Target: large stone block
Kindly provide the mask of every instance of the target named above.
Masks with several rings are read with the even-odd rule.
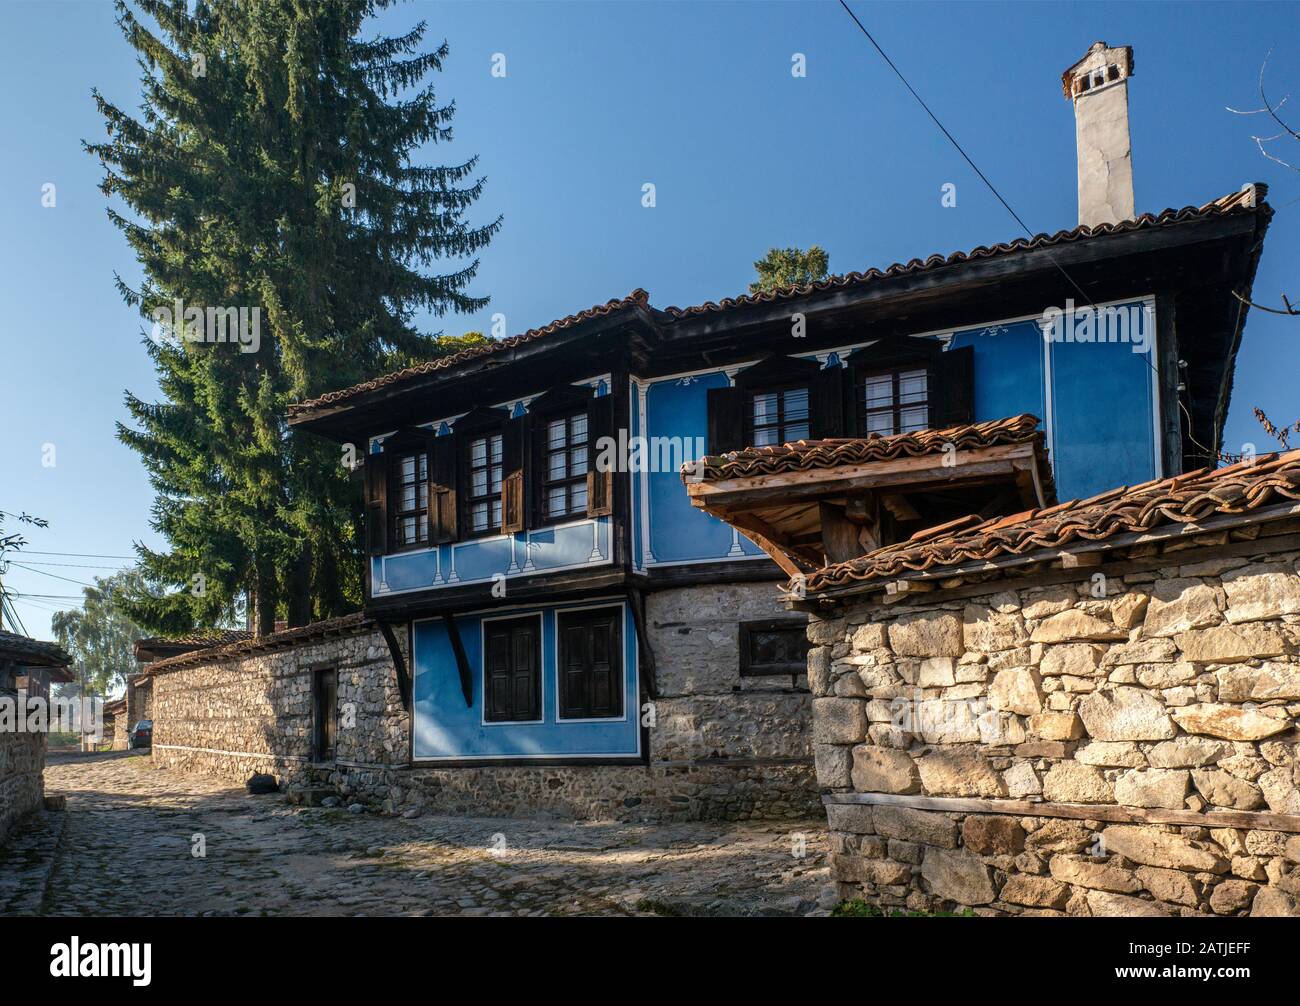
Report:
[[[1047,617],[1036,627],[1031,636],[1032,642],[1045,643],[1056,643],[1076,641],[1097,641],[1127,639],[1128,632],[1112,623],[1077,609],[1071,609]]]
[[[1257,741],[1289,730],[1292,722],[1285,715],[1277,716],[1268,715],[1261,710],[1223,704],[1201,703],[1173,710],[1172,715],[1177,723],[1185,732],[1236,741]]]
[[[861,835],[866,834],[874,834],[874,827],[872,821],[872,807],[865,805],[843,804],[827,804],[828,824],[832,832],[844,832]]]
[[[1221,702],[1245,702],[1300,698],[1300,665],[1275,662],[1269,662],[1257,667],[1244,666],[1221,669],[1215,675],[1218,686],[1218,697]]]
[[[1043,797],[1050,802],[1077,803],[1112,803],[1115,799],[1112,788],[1097,768],[1071,761],[1063,761],[1053,765],[1043,778]]]
[[[1279,890],[1270,887],[1260,888],[1253,899],[1250,913],[1251,917],[1300,917],[1300,906],[1296,899]]]
[[[1031,717],[1029,723],[1029,732],[1034,736],[1044,740],[1057,741],[1069,741],[1081,738],[1084,733],[1083,723],[1077,714],[1064,712],[1042,712]]]
[[[1231,623],[1237,623],[1276,618],[1285,615],[1300,613],[1300,578],[1293,564],[1251,564],[1226,573],[1223,577],[1223,585],[1227,598],[1226,618]]]
[[[965,797],[1001,797],[1006,795],[1006,787],[1000,776],[991,766],[987,758],[977,751],[936,750],[920,758],[916,763],[925,792],[930,795]]]
[[[1121,687],[1110,691],[1093,692],[1080,700],[1079,713],[1090,736],[1096,739],[1116,741],[1159,740],[1175,737],[1176,730],[1160,701],[1142,689],[1131,687]]]
[[[1189,785],[1189,773],[1185,770],[1161,769],[1135,769],[1124,773],[1116,779],[1114,791],[1116,801],[1123,805],[1144,808],[1183,809]]]
[[[826,697],[813,700],[813,743],[836,744],[851,744],[860,742],[866,738],[868,723],[866,712],[867,701],[854,698]]]
[[[1095,644],[1083,643],[1073,643],[1054,646],[1047,648],[1040,663],[1040,671],[1043,676],[1058,676],[1087,677],[1096,676],[1103,648]]]
[[[1152,895],[1161,901],[1193,907],[1200,902],[1200,885],[1188,875],[1180,870],[1144,865],[1135,870],[1137,878]]]
[[[1237,625],[1224,625],[1181,633],[1175,638],[1185,660],[1197,662],[1232,663],[1257,658],[1275,657],[1285,653],[1285,642],[1280,631],[1268,625],[1249,623]]]
[[[927,848],[922,865],[922,875],[935,895],[946,900],[972,906],[987,904],[993,901],[996,897],[989,868],[978,858],[964,852],[934,848]]]
[[[1058,880],[1075,886],[1124,894],[1134,894],[1143,889],[1132,872],[1088,857],[1061,855],[1052,858],[1049,864],[1051,875]]]
[[[918,613],[901,617],[889,625],[888,633],[891,649],[900,656],[926,657],[960,657],[963,651],[962,622],[954,612],[941,611]]]
[[[998,672],[988,689],[988,702],[993,709],[1029,716],[1041,712],[1043,697],[1041,680],[1037,671],[1030,667],[1004,669]]]
[[[963,819],[961,830],[964,846],[972,852],[981,855],[1013,855],[1023,851],[1025,844],[1025,830],[1014,817],[972,814]]]
[[[1294,776],[1291,769],[1284,767],[1278,767],[1266,772],[1258,778],[1258,782],[1271,811],[1283,814],[1300,814],[1300,792],[1297,788]]]
[[[1171,636],[1193,629],[1216,625],[1222,621],[1221,611],[1224,605],[1223,591],[1218,586],[1211,586],[1195,579],[1180,578],[1157,581],[1143,624],[1143,636]]]
[[[1046,877],[1017,874],[1009,877],[1002,889],[999,896],[1001,900],[1009,903],[1042,908],[1063,908],[1069,899],[1071,893],[1069,887],[1059,881]]]
[[[1140,864],[1166,868],[1217,873],[1227,872],[1229,861],[1203,845],[1182,836],[1161,831],[1153,827],[1134,825],[1111,825],[1103,831],[1105,851],[1117,853]]]
[[[813,744],[816,777],[820,786],[830,788],[848,788],[851,784],[852,755],[850,747],[837,745]]]
[[[1233,753],[1231,746],[1221,741],[1207,740],[1196,737],[1181,736],[1173,740],[1160,743],[1155,745],[1147,751],[1147,758],[1152,766],[1163,768],[1198,767],[1213,764]]]
[[[1087,904],[1093,917],[1166,917],[1171,914],[1155,902],[1099,890],[1092,890],[1087,892]]]
[[[980,604],[969,604],[963,610],[963,639],[966,650],[984,653],[991,653],[1023,646],[1028,640],[1023,619],[1018,612],[1001,613],[988,606]]]
[[[1191,775],[1197,790],[1207,803],[1213,806],[1242,810],[1255,810],[1265,805],[1263,795],[1259,788],[1248,782],[1219,769],[1205,769],[1199,768],[1193,770]]]
[[[852,782],[855,790],[862,792],[901,793],[915,793],[920,791],[921,781],[916,762],[905,752],[864,744],[853,748]]]
[[[952,849],[957,847],[958,825],[949,817],[943,814],[902,807],[880,805],[873,808],[873,821],[877,834],[889,838]]]

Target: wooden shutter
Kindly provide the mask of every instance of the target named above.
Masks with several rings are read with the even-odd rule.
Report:
[[[974,371],[973,347],[967,346],[938,354],[935,358],[930,369],[930,426],[935,429],[973,422]]]
[[[587,404],[587,439],[588,461],[587,484],[587,515],[592,517],[613,514],[613,489],[614,465],[605,471],[597,471],[596,462],[602,453],[599,446],[601,438],[615,438],[613,409],[614,395],[608,394],[591,399]]]
[[[429,544],[438,544],[456,541],[458,537],[457,516],[457,495],[456,491],[458,454],[461,440],[457,433],[433,438],[429,443],[427,507],[428,505]]]
[[[710,389],[707,394],[708,422],[708,454],[717,455],[744,447],[746,395],[744,389],[730,387]]]
[[[389,455],[369,453],[365,459],[366,531],[367,554],[372,555],[384,554],[387,550],[387,529],[388,525],[387,492]]]
[[[509,421],[502,430],[502,532],[508,534],[524,531],[528,523],[525,502],[525,469],[526,417],[519,417]]]
[[[559,657],[560,716],[571,719],[619,717],[624,713],[624,700],[620,622],[621,608],[559,615],[560,650]]]
[[[540,719],[540,690],[538,620],[534,617],[488,622],[485,634],[485,719],[489,721],[526,721]]]
[[[810,382],[809,397],[810,435],[812,439],[821,439],[843,437],[845,433],[844,413],[843,409],[844,399],[843,385],[846,371],[843,367],[821,370]]]

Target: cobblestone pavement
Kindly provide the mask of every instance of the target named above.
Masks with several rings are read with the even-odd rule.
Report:
[[[66,822],[39,911],[55,915],[791,915],[822,914],[815,902],[827,880],[825,822],[690,823],[657,825],[431,816],[408,819],[288,805],[280,796],[252,796],[217,780],[154,769],[148,757],[120,753],[92,758],[54,759],[45,772],[47,794],[67,796]],[[199,835],[206,848],[202,858],[192,854]],[[0,904],[0,913],[22,910],[17,904]]]

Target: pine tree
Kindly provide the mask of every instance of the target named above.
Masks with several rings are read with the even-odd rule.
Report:
[[[109,139],[84,145],[105,167],[101,190],[133,211],[107,210],[142,264],[145,279],[137,289],[115,277],[120,294],[153,325],[145,344],[158,372],[162,400],[152,404],[126,393],[133,426],[119,424],[119,438],[140,454],[156,492],[152,523],[168,541],[167,550],[137,549],[152,591],[138,593],[124,608],[148,631],[169,632],[229,622],[248,597],[258,631],[269,631],[278,615],[295,625],[353,610],[361,601],[360,503],[336,447],[286,428],[287,405],[456,348],[414,327],[415,313],[470,312],[487,302],[469,292],[482,250],[501,223],[472,226],[465,216],[484,189],[473,158],[452,166],[425,166],[411,161],[420,146],[449,141],[454,104],[440,104],[425,78],[442,68],[449,46],[423,51],[424,22],[400,37],[361,38],[365,20],[388,0],[259,0],[255,4],[228,0],[117,0],[117,21],[141,68],[142,109],[136,118],[94,91]],[[229,307],[260,310],[260,338],[211,343],[215,317]],[[179,297],[184,307],[205,309],[209,328],[191,332],[169,315]]]
[[[828,273],[829,256],[821,247],[814,245],[806,251],[793,247],[782,249],[770,248],[764,257],[753,264],[759,279],[749,285],[750,294],[769,292],[794,286],[800,286],[825,279]]]

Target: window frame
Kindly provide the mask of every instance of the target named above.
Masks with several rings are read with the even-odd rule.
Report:
[[[480,657],[479,661],[481,706],[480,715],[480,725],[488,727],[505,726],[534,725],[545,723],[545,673],[543,665],[544,644],[543,639],[544,623],[541,611],[524,614],[510,614],[484,617],[480,619]],[[534,622],[534,673],[537,717],[532,719],[511,719],[495,718],[491,715],[489,659],[488,647],[489,623]]]
[[[503,536],[505,510],[502,490],[506,474],[504,461],[505,435],[505,426],[485,426],[463,432],[459,450],[460,457],[458,467],[460,475],[461,518],[462,528],[458,536],[459,540]],[[490,523],[493,502],[498,510],[498,522],[482,530],[474,530],[473,511],[476,504],[487,503]],[[487,441],[487,465],[482,469],[476,469],[473,464],[473,444],[481,440]],[[500,442],[497,466],[501,472],[496,490],[492,489],[491,471],[492,467],[491,442],[494,437]],[[480,495],[473,494],[473,475],[476,470],[487,470],[487,493]]]
[[[777,677],[789,676],[793,679],[807,673],[807,651],[812,648],[806,637],[807,620],[785,618],[743,621],[738,623],[739,674],[742,678],[753,677]],[[805,655],[802,664],[793,664],[774,665],[779,669],[756,669],[752,660],[751,641],[755,632],[798,631],[804,638]],[[773,665],[756,665],[763,668],[768,668]]]
[[[744,388],[744,445],[754,447],[777,446],[803,439],[812,439],[812,405],[813,389],[811,381],[797,380],[778,384],[761,384]],[[754,405],[757,395],[777,395],[777,423],[762,424],[761,429],[776,429],[779,437],[773,443],[760,445],[756,443],[756,432],[761,427],[755,422]],[[806,430],[803,437],[793,438],[786,436],[785,429],[789,423],[786,418],[784,397],[787,392],[803,390],[808,398],[802,423]]]
[[[628,697],[626,649],[626,607],[620,601],[559,610],[555,611],[555,628],[556,722],[568,723],[623,722],[628,718],[627,701]],[[618,701],[610,705],[619,711],[606,715],[565,716],[563,711],[565,707],[564,630],[566,620],[591,621],[608,616],[613,624],[615,637],[610,654],[616,658],[617,665],[611,680],[616,684]]]
[[[338,695],[339,680],[337,667],[332,664],[309,667],[311,679],[312,713],[312,762],[316,764],[331,764],[337,761],[339,738]],[[333,675],[334,680],[332,717],[334,725],[332,733],[334,749],[327,754],[322,746],[325,709],[322,703],[322,691],[321,682],[327,674]]]
[[[868,417],[888,412],[892,419],[893,433],[874,432],[883,437],[932,428],[931,422],[934,411],[932,399],[935,381],[934,369],[927,361],[916,360],[875,368],[862,367],[855,369],[853,386],[856,406],[856,424],[859,437],[869,437],[873,433],[867,429]],[[902,403],[900,378],[903,373],[924,372],[926,384],[924,400],[920,403]],[[888,406],[868,407],[866,400],[866,385],[869,380],[884,376],[891,377],[891,401]],[[902,420],[903,408],[912,408],[918,404],[924,406],[926,415],[924,424],[915,430],[904,430]]]
[[[430,452],[425,446],[413,449],[397,447],[388,462],[385,470],[386,484],[386,504],[387,539],[384,553],[396,553],[430,548],[429,487]],[[408,511],[399,509],[402,489],[406,483],[401,478],[400,466],[409,458],[416,458],[416,474],[415,483],[417,504],[422,492],[424,497],[424,506]],[[415,516],[417,520],[417,536],[415,542],[399,543],[398,530],[402,519]],[[423,466],[423,477],[419,474]]]
[[[587,517],[589,506],[588,477],[592,464],[590,411],[586,402],[581,407],[537,416],[535,422],[537,430],[532,475],[534,484],[535,514],[533,526],[539,527],[553,525]],[[566,474],[569,472],[570,460],[567,455],[575,449],[570,439],[573,421],[581,417],[585,426],[582,446],[587,454],[582,475],[567,474],[563,479],[551,479],[549,462],[552,455],[560,452],[551,450],[549,434],[551,424],[562,421],[565,425]],[[548,511],[549,491],[556,486],[565,486],[566,508],[564,513],[552,515]],[[573,492],[580,487],[584,499],[580,508],[572,508]]]

